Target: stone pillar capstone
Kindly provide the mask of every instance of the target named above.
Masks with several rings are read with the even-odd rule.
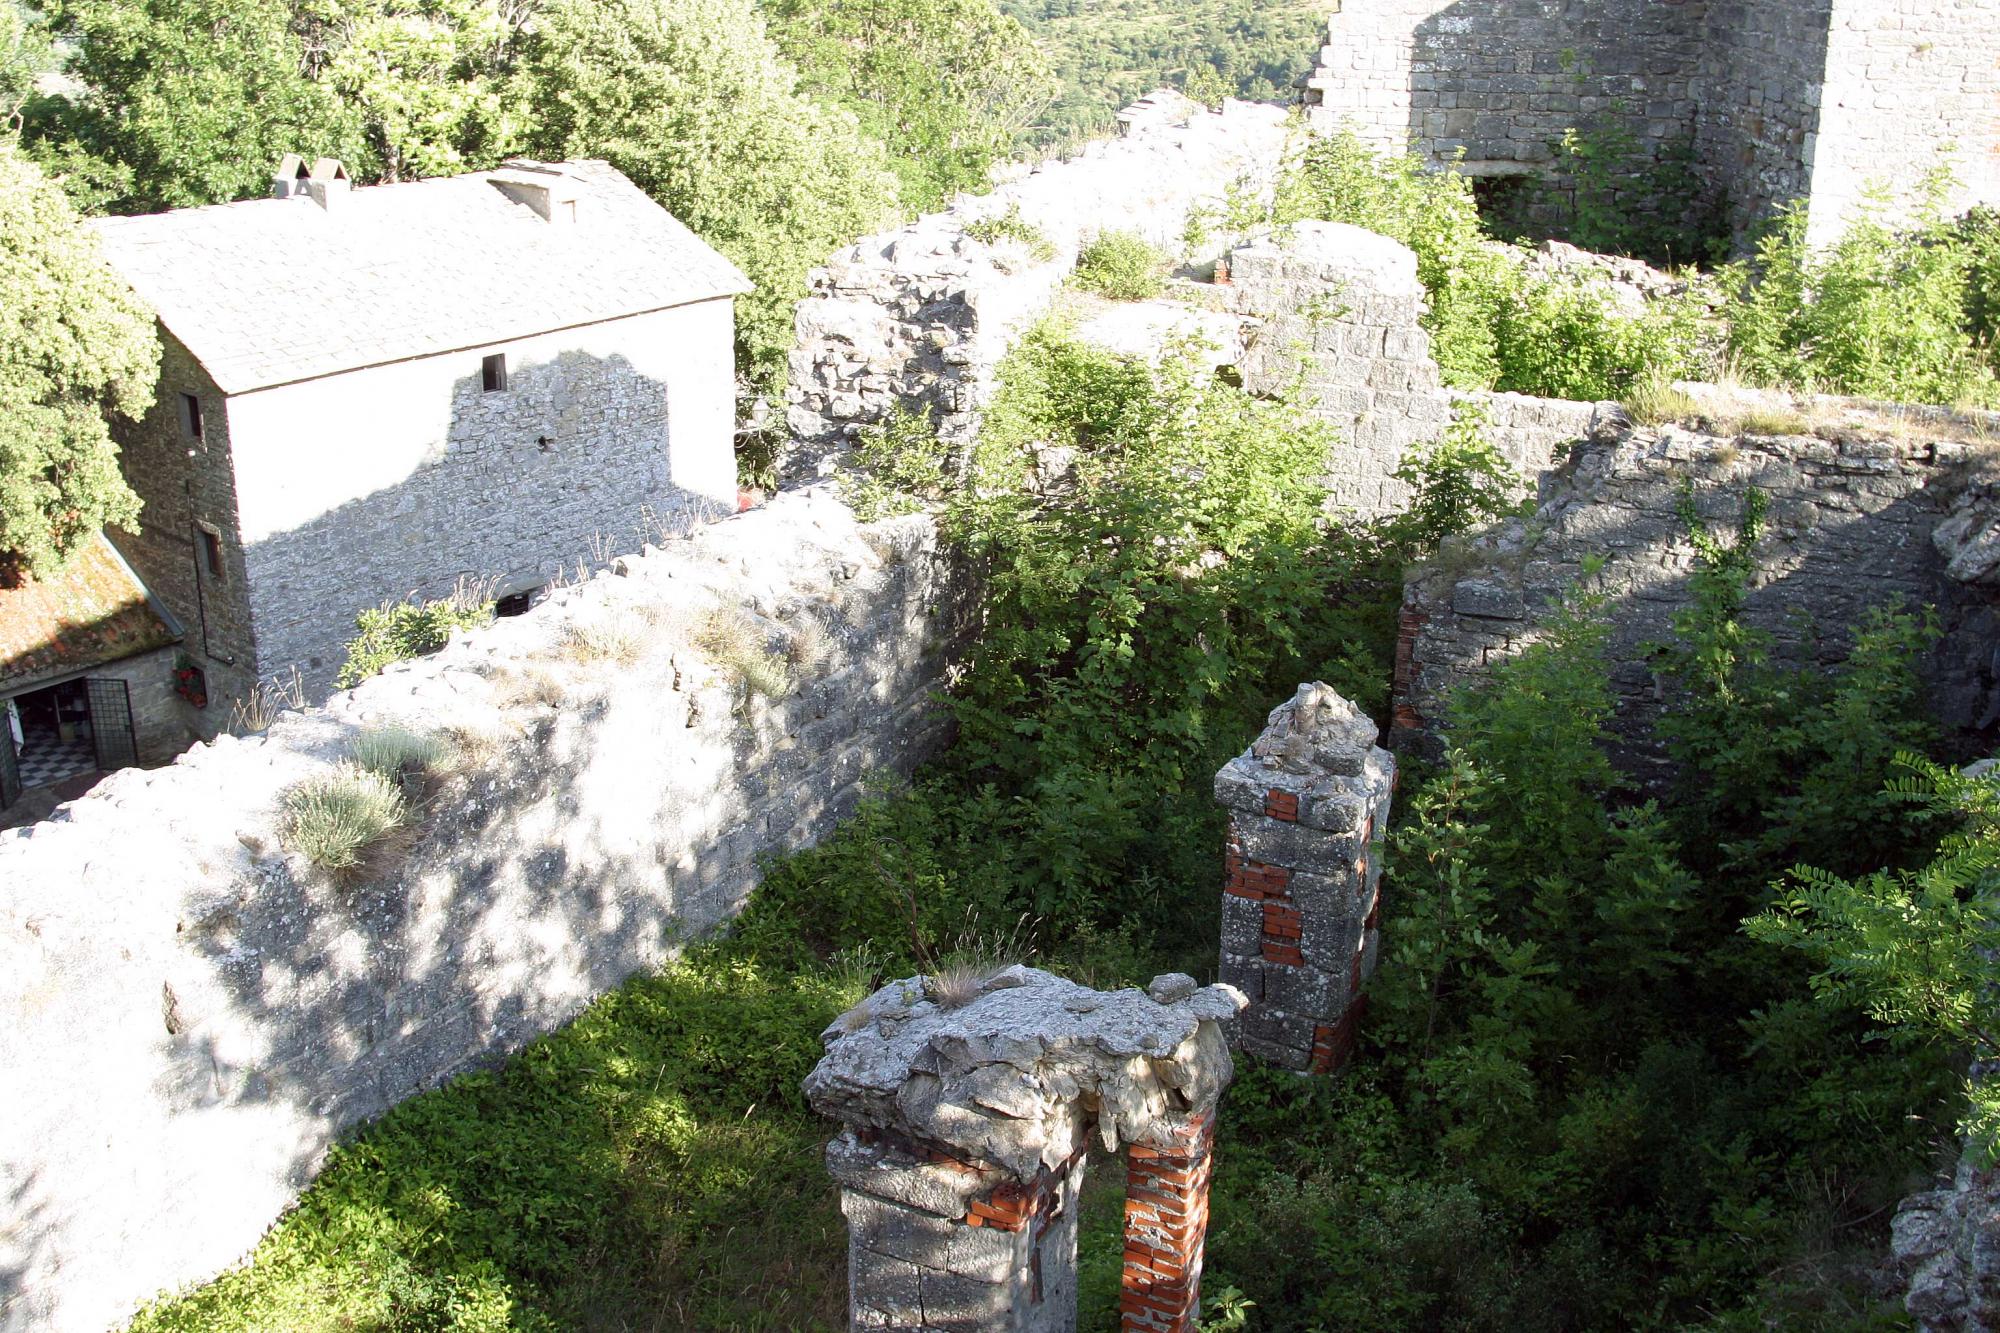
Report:
[[[1361,988],[1375,965],[1382,847],[1395,779],[1394,759],[1376,744],[1378,728],[1368,716],[1324,684],[1311,683],[1270,713],[1265,731],[1215,776],[1215,795],[1230,813],[1224,885],[1220,978],[1249,997],[1235,1034],[1240,1048],[1291,1069],[1329,1074],[1346,1061],[1365,1000]]]
[[[1240,1011],[1244,999],[1229,986],[1202,987],[1179,973],[1156,978],[1147,991],[1100,992],[1020,964],[987,974],[916,977],[888,984],[823,1032],[826,1054],[804,1084],[809,1103],[844,1126],[826,1151],[849,1225],[850,1328],[937,1333],[1070,1333],[1076,1327],[1076,1206],[1089,1145],[1130,1149],[1124,1328],[1148,1331],[1191,1328],[1196,1314],[1214,1108],[1233,1071],[1222,1026]]]

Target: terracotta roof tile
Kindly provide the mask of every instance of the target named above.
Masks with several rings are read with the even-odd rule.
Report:
[[[25,684],[79,672],[175,642],[180,636],[155,609],[144,586],[104,536],[100,533],[57,575],[13,588],[0,587],[0,689],[11,691]]]

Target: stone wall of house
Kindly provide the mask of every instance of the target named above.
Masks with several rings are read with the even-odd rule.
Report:
[[[1325,479],[1333,505],[1364,518],[1394,512],[1408,501],[1411,487],[1393,476],[1411,451],[1438,438],[1456,415],[1475,414],[1487,438],[1529,484],[1571,445],[1618,418],[1617,406],[1444,389],[1421,319],[1425,300],[1412,250],[1388,238],[1345,224],[1307,222],[1236,248],[1229,256],[1229,301],[1256,325],[1240,364],[1246,389],[1269,393],[1302,381],[1312,410],[1337,430]]]
[[[855,807],[870,770],[905,773],[944,738],[932,697],[966,613],[923,515],[864,525],[827,492],[803,491],[628,557],[518,618],[500,621],[254,736],[199,746],[165,769],[117,772],[51,820],[0,838],[0,1065],[7,1090],[0,1126],[0,1330],[103,1330],[157,1292],[205,1279],[241,1257],[302,1187],[340,1131],[558,1025],[632,973],[670,959],[677,941],[726,921],[752,890],[758,855],[815,842]],[[454,758],[429,795],[412,845],[355,883],[331,883],[287,844],[280,803],[293,784],[329,772],[361,729],[395,722],[443,736]],[[753,696],[732,660],[788,659],[796,685]]]
[[[1572,458],[1544,479],[1536,512],[1447,546],[1436,560],[1412,572],[1407,584],[1396,673],[1394,745],[1434,746],[1450,690],[1481,677],[1488,664],[1536,639],[1541,618],[1574,586],[1604,593],[1612,632],[1606,651],[1618,705],[1613,725],[1620,762],[1643,777],[1661,774],[1665,760],[1646,739],[1660,703],[1645,645],[1669,638],[1672,614],[1688,604],[1687,580],[1695,555],[1677,509],[1688,486],[1702,519],[1718,534],[1734,533],[1746,487],[1757,486],[1770,498],[1746,609],[1748,621],[1774,634],[1781,657],[1810,663],[1839,660],[1854,626],[1873,606],[1935,606],[1942,635],[1927,664],[1935,713],[1970,746],[1989,744],[2000,718],[2000,508],[1995,505],[1991,449],[1964,440],[1991,425],[1935,411],[1881,420],[1865,405],[1829,403],[1820,436],[1785,437],[1700,433],[1672,426],[1626,430],[1579,446]]]
[[[389,601],[447,596],[462,579],[505,593],[525,590],[735,506],[731,302],[717,300],[236,395],[226,401],[243,550],[240,555],[255,635],[257,670],[266,678],[299,668],[311,698],[323,697],[342,663],[357,611]],[[505,388],[484,392],[481,360],[497,352],[508,359]]]
[[[114,421],[124,474],[144,502],[137,531],[116,533],[116,547],[157,598],[169,609],[184,631],[183,650],[206,674],[211,706],[191,721],[202,736],[213,736],[229,720],[229,699],[246,696],[257,681],[254,638],[245,582],[229,423],[223,393],[178,340],[161,328],[162,364],[154,405],[139,422]],[[223,560],[219,573],[208,568],[200,533],[212,528]],[[198,439],[190,433],[182,395],[192,394],[199,405],[202,431]]]
[[[963,197],[949,210],[856,243],[813,272],[810,294],[798,307],[787,418],[793,440],[782,469],[789,478],[813,476],[865,426],[883,419],[898,405],[932,416],[945,440],[962,445],[973,436],[981,409],[995,390],[994,371],[1017,337],[1046,313],[1085,244],[1107,230],[1132,230],[1193,266],[1212,261],[1232,241],[1223,218],[1231,195],[1268,198],[1288,141],[1286,115],[1278,107],[1231,102],[1212,113],[1173,93],[1159,93],[1122,113],[1123,137],[1089,144],[1071,160],[1046,162],[981,197]],[[1033,228],[1047,248],[1005,235],[983,242],[967,231],[1009,216]],[[1191,233],[1189,215],[1198,210],[1207,221]]]

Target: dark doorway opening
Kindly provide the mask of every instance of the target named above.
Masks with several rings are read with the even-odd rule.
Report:
[[[10,805],[26,791],[52,786],[85,773],[129,766],[138,761],[128,687],[124,681],[110,678],[87,678],[67,681],[13,696],[4,703],[13,716],[0,720],[0,738],[8,753],[0,762],[0,805]]]

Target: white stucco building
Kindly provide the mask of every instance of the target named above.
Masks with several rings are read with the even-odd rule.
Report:
[[[751,289],[740,272],[605,162],[527,163],[445,179],[353,190],[337,162],[285,160],[268,199],[97,222],[108,259],[160,317],[165,348],[157,405],[121,442],[127,476],[145,502],[141,533],[120,535],[120,548],[185,628],[184,650],[207,671],[209,698],[221,702],[296,665],[312,693],[322,693],[340,667],[357,611],[388,601],[448,595],[462,578],[488,582],[497,596],[524,593],[606,550],[634,550],[646,535],[734,508],[732,298]]]

